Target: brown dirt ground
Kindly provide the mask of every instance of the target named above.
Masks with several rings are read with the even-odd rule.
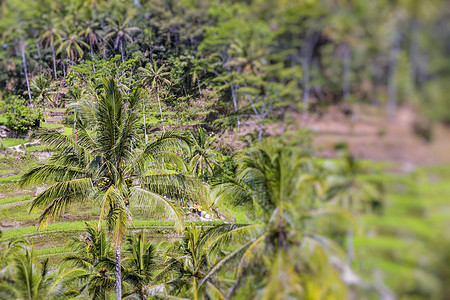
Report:
[[[392,121],[387,117],[382,107],[353,107],[353,111],[357,111],[357,117],[346,116],[342,107],[333,106],[319,114],[305,114],[289,112],[289,125],[285,127],[277,123],[266,126],[266,132],[270,135],[278,135],[285,131],[294,133],[303,128],[308,128],[312,133],[314,147],[318,156],[331,157],[335,156],[334,146],[339,143],[346,143],[349,150],[356,158],[393,162],[402,171],[413,170],[415,166],[426,166],[442,164],[450,164],[450,128],[439,124],[433,126],[433,136],[431,142],[427,142],[414,132],[414,125],[420,119],[411,107],[400,107],[396,116]],[[248,121],[246,127],[239,133],[240,137],[256,129],[254,122]]]

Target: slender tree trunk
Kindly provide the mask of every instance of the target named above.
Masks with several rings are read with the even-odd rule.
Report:
[[[76,118],[77,120],[76,115],[76,111],[74,111],[74,124],[73,129],[74,137],[74,141],[77,142],[77,132],[76,121],[77,123]]]
[[[347,230],[346,237],[346,249],[348,262],[351,266],[351,262],[352,262],[354,257],[353,244],[353,231],[351,230]]]
[[[197,77],[197,81],[199,92],[199,94],[202,95],[200,84],[200,82],[198,78]]]
[[[115,270],[116,276],[116,298],[117,300],[122,299],[122,294],[121,275],[121,246],[119,245],[116,249],[116,266]]]
[[[45,123],[46,121],[46,107],[45,98],[42,100],[44,100],[43,107],[44,121]]]
[[[53,65],[54,77],[56,79],[57,79],[56,64],[56,56],[54,46],[53,40],[50,41],[50,42],[52,54]]]
[[[92,42],[90,39],[90,47],[91,59],[94,60],[93,58],[94,56]],[[92,66],[92,68],[95,76],[96,69],[95,71],[95,65],[93,61]]]
[[[146,122],[146,112],[145,108],[146,109],[144,97],[143,98],[143,113],[144,129],[145,142],[147,145],[148,139],[147,135]]]
[[[122,63],[124,62],[123,46],[123,44],[122,39],[120,39],[119,43],[121,55]]]
[[[65,79],[66,75],[66,66],[65,62],[62,62],[63,76]]]
[[[351,49],[349,45],[346,45],[346,47],[344,51],[343,62],[343,100],[348,103],[350,96],[350,87],[351,81],[350,83],[351,67]]]
[[[378,83],[377,66],[376,62],[373,58],[372,61],[370,68],[371,78],[371,86],[372,84],[371,91],[371,95],[370,97],[372,105],[378,105],[379,103],[377,96],[377,85]]]
[[[39,60],[41,58],[41,54],[39,44],[38,42],[35,43],[37,50]]]
[[[3,149],[5,147],[3,143],[2,138],[0,138],[0,143]]]
[[[20,44],[21,52],[23,67],[25,75],[27,87],[29,99],[30,105],[31,103],[31,95],[29,81],[27,69],[25,54],[25,48],[22,37],[20,39]]]
[[[233,104],[235,113],[237,114],[238,109],[237,105],[237,101],[236,97],[235,88],[234,84],[231,85],[231,89]],[[237,119],[237,127],[239,133],[240,125],[240,120],[238,116]]]
[[[307,111],[307,109],[309,102],[309,59],[305,56],[307,55],[303,55],[302,59],[303,77],[303,91],[302,100],[305,111]]]
[[[400,35],[397,29],[394,30],[391,47],[389,55],[388,74],[387,78],[388,80],[387,95],[388,93],[387,106],[387,113],[390,119],[395,117],[397,106],[397,79],[398,59],[400,47]]]
[[[159,93],[159,87],[157,84],[157,96],[159,107],[161,119],[163,130],[164,134],[165,132],[165,128],[163,122],[163,118],[161,106],[160,102]]]
[[[418,56],[419,44],[418,46],[419,33],[420,25],[417,19],[413,19],[411,26],[410,41],[409,58],[410,68],[410,76],[414,87],[416,87],[417,80],[417,64]]]
[[[41,53],[40,49],[39,42],[36,42],[35,45],[36,45],[38,56],[40,62],[41,59]],[[37,62],[36,61],[36,65],[39,71],[42,71],[42,69],[41,65]]]
[[[305,111],[306,113],[309,102],[309,95],[310,89],[309,85],[310,77],[310,68],[313,55],[313,51],[315,46],[319,40],[320,36],[320,32],[316,32],[311,34],[306,39],[305,44],[301,50],[302,55],[301,56],[301,63],[303,70],[304,74],[303,83],[303,96],[302,98]]]
[[[260,120],[260,122],[258,124],[258,140],[261,144],[262,141],[263,129],[263,125],[262,121],[264,120]]]

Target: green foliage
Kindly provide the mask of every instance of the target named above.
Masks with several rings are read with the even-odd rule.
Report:
[[[26,105],[24,99],[16,96],[12,96],[7,99],[6,111],[4,115],[7,119],[6,126],[18,134],[23,134],[27,133],[29,129],[34,129],[39,127],[42,119],[43,119],[43,115],[40,109],[35,109]]]

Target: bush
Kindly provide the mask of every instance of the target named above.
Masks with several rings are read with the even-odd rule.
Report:
[[[43,118],[43,115],[40,109],[36,109],[29,107],[25,105],[25,100],[18,96],[10,96],[7,100],[6,111],[5,116],[7,121],[6,126],[18,134],[23,134],[27,133],[29,129],[39,128],[40,122]]]

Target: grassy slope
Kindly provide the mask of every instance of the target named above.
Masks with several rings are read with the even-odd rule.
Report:
[[[412,175],[397,177],[387,176],[385,181],[388,187],[388,193],[385,203],[384,211],[380,216],[370,215],[363,217],[364,235],[355,237],[356,260],[353,265],[361,274],[365,274],[367,279],[374,280],[377,270],[381,271],[384,281],[395,293],[408,298],[414,298],[415,293],[419,291],[424,294],[428,294],[430,299],[436,299],[440,297],[438,291],[448,278],[440,278],[439,262],[442,258],[445,248],[434,247],[438,244],[449,245],[450,237],[446,230],[450,224],[450,187],[447,182],[450,178],[450,174],[444,167],[437,169],[430,169],[426,172],[419,171]]]

